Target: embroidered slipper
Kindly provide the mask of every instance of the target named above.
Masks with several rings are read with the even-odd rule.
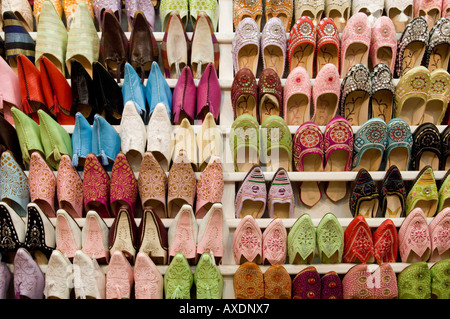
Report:
[[[393,74],[395,71],[395,67],[397,48],[397,35],[395,30],[395,26],[391,19],[385,16],[381,16],[375,20],[373,25],[371,34],[370,55],[371,61],[373,66],[380,64],[385,64]]]
[[[235,27],[236,31],[232,43],[233,68],[235,74],[241,69],[246,68],[250,69],[255,76],[258,70],[258,65],[260,50],[260,43],[259,28],[256,22],[252,18],[246,17]],[[234,1],[233,4],[245,1]]]
[[[306,16],[299,16],[296,22],[290,32],[288,43],[288,54],[289,72],[300,65],[306,69],[310,78],[313,78],[313,69],[314,57],[316,46],[316,29],[312,19]]]
[[[323,67],[328,64],[332,64],[336,67],[338,74],[340,65],[339,61],[340,53],[340,41],[339,32],[335,23],[329,16],[327,16],[321,20],[317,26],[317,45],[316,68],[316,77],[320,72]]]
[[[239,267],[236,271],[233,277],[233,281],[234,295],[236,299],[260,299],[264,298],[265,293],[264,284],[264,277],[263,273],[258,265],[252,262],[246,262]]]
[[[322,132],[317,124],[310,122],[306,122],[299,127],[293,137],[293,148],[294,166],[296,171],[300,171],[318,172],[323,171],[324,149],[324,140]],[[305,181],[301,183],[300,192],[300,199],[302,203],[310,207],[312,207],[320,201],[322,195],[319,186],[319,182],[313,181]]]
[[[338,274],[334,271],[328,271],[321,279],[321,299],[343,299],[342,282]]]
[[[231,95],[234,117],[235,119],[243,114],[247,114],[252,115],[255,119],[259,118],[258,109],[258,88],[257,81],[253,72],[249,68],[244,67],[237,72],[234,77],[231,90]]]
[[[294,206],[295,202],[293,192],[292,185],[289,179],[289,176],[287,172],[284,168],[280,168],[275,173],[272,181],[269,188],[267,202],[269,213],[269,218],[293,218],[294,212]]]
[[[193,275],[189,264],[185,257],[182,253],[177,253],[173,259],[170,263],[164,276],[164,295],[166,299],[191,299],[190,292],[193,282]]]
[[[415,130],[412,136],[413,140],[411,152],[410,167],[411,170],[420,170],[428,165],[435,171],[439,170],[440,165],[441,149],[441,137],[438,128],[434,124],[430,123],[425,123],[418,126]]]
[[[252,116],[248,114],[243,114],[236,119],[232,124],[230,135],[230,148],[233,153],[234,167],[236,172],[247,172],[255,165],[259,165],[259,125],[256,119]]]
[[[150,257],[151,261],[156,264],[163,265],[167,264],[168,256],[168,235],[167,230],[158,215],[149,206],[143,207],[143,215],[138,230],[138,236],[137,241],[139,248],[136,260],[137,265],[139,254],[141,254]]]
[[[317,241],[318,252],[321,263],[326,264],[337,264],[342,262],[342,258],[344,247],[344,231],[338,220],[335,215],[331,213],[326,213],[322,218],[317,227],[316,233]]]
[[[352,13],[353,15],[359,12],[363,12],[364,13],[368,16],[368,20],[371,27],[373,27],[375,22],[382,16],[384,8],[384,0],[377,0],[373,1],[367,0],[361,0],[356,2],[352,2]]]
[[[332,19],[336,25],[338,32],[342,33],[350,16],[351,12],[351,1],[345,0],[347,1],[333,0],[325,0],[325,17],[328,17]]]
[[[292,171],[292,136],[288,126],[281,116],[271,115],[264,120],[261,126],[262,154],[268,171],[276,172],[279,168],[283,168],[288,171]]]
[[[378,117],[382,119],[387,123],[392,119],[394,113],[395,107],[395,87],[393,83],[393,74],[389,68],[386,64],[376,64],[371,75],[371,109],[372,117]]]
[[[371,88],[370,74],[368,68],[362,64],[355,64],[346,74],[341,84],[340,113],[343,116],[350,122],[352,126],[361,126],[369,119],[370,113],[370,97],[372,89]]]
[[[446,70],[442,69],[436,69],[431,72],[430,77],[430,84],[428,92],[428,97],[423,116],[419,124],[428,123],[432,123],[436,125],[441,124],[447,109],[448,104],[450,99],[449,97],[450,93],[450,74]]]
[[[353,152],[353,130],[350,123],[345,118],[337,116],[335,117],[326,125],[324,133],[324,171],[331,172],[351,171]],[[330,200],[336,202],[342,199],[347,195],[348,183],[344,181],[329,181],[325,189],[325,193]]]
[[[379,204],[379,194],[378,190],[377,185],[373,179],[368,171],[364,169],[360,169],[353,183],[352,187],[352,191],[349,202],[350,211],[354,217],[359,216],[363,216],[367,218],[375,217],[376,216]]]
[[[343,263],[359,263],[368,264],[374,262],[374,251],[372,235],[371,231],[364,217],[360,215],[355,217],[350,223],[347,227],[344,232],[344,244]]]
[[[263,65],[263,69],[271,68],[276,71],[276,72],[280,78],[284,75],[286,55],[287,40],[285,36],[286,32],[282,22],[279,18],[275,17],[271,17],[266,23],[262,31],[261,40],[261,50]]]
[[[168,230],[169,262],[179,253],[182,253],[186,258],[190,264],[196,264],[197,255],[196,248],[198,233],[198,225],[195,219],[194,213],[191,205],[184,204],[175,217]],[[181,237],[180,234],[184,234]]]
[[[262,260],[262,234],[261,230],[256,221],[255,218],[250,215],[247,215],[242,218],[237,227],[233,235],[232,244],[233,254],[236,265],[243,264],[247,262],[253,262],[257,264],[260,264]]]
[[[294,5],[295,19],[298,20],[303,17],[307,16],[313,20],[314,26],[318,24],[321,18],[325,8],[325,3],[322,1],[318,2],[313,0],[295,0]]]
[[[309,214],[305,213],[298,218],[290,229],[288,233],[287,240],[287,247],[289,263],[292,264],[312,264],[314,258],[316,247],[316,230]]]
[[[422,17],[416,16],[406,26],[398,42],[396,69],[397,77],[400,78],[410,70],[417,66],[420,66],[426,50],[426,45],[428,44],[429,36],[428,28],[426,20]]]
[[[262,72],[259,79],[258,85],[259,115],[259,120],[260,125],[268,117],[272,115],[277,115],[282,116],[282,105],[283,90],[280,77],[275,70],[269,68],[265,68]]]
[[[402,223],[398,231],[399,243],[399,249],[401,261],[405,263],[415,263],[428,260],[431,253],[431,240],[427,220],[425,215],[421,208],[416,208],[408,214]]]
[[[437,211],[437,213],[439,213],[444,209],[448,207],[450,207],[450,171],[449,169],[441,181],[441,183],[439,189],[439,193],[438,198],[439,196],[439,201]]]
[[[387,123],[387,146],[384,155],[383,165],[388,168],[395,164],[399,169],[400,171],[404,171],[408,170],[410,162],[411,150],[412,146],[413,146],[411,130],[409,125],[403,120],[399,118],[394,118]]]
[[[311,81],[308,73],[304,67],[300,66],[292,69],[287,77],[283,90],[283,115],[284,119],[288,125],[300,125],[311,120]]]
[[[449,64],[450,56],[450,18],[443,17],[438,20],[431,30],[429,39],[427,47],[427,51],[424,60],[424,64],[430,71],[434,71],[436,69],[442,69],[447,70]]]
[[[198,20],[198,16],[199,16],[201,12],[204,12],[210,21],[212,28],[213,32],[216,32],[218,28],[218,24],[220,13],[220,7],[218,2],[213,0],[206,1],[192,0],[188,2],[189,8],[189,12],[191,24],[195,27]]]
[[[373,234],[374,252],[375,258],[378,264],[381,265],[384,263],[395,263],[397,259],[399,242],[398,241],[398,236],[397,229],[395,225],[391,219],[386,219],[375,231]]]
[[[287,237],[287,232],[285,226],[280,218],[274,218],[265,229],[262,235],[262,264],[279,265],[284,264],[286,260],[287,253],[286,249]]]
[[[193,128],[186,117],[182,121],[175,133],[175,137],[173,155],[174,158],[183,151],[187,158],[187,159],[191,164],[194,170],[197,171],[198,166],[197,151],[198,149],[197,144],[197,140]]]
[[[215,203],[219,203],[222,202],[224,188],[223,173],[223,169],[221,159],[217,156],[211,157],[209,162],[205,169],[201,174],[197,182],[195,213],[196,218],[203,218]]]
[[[254,166],[247,174],[242,183],[236,195],[235,206],[235,210],[236,218],[241,218],[245,216],[250,215],[256,218],[260,218],[264,214],[266,206],[267,194],[265,181],[263,172],[259,166]]]
[[[436,212],[438,204],[438,191],[434,175],[433,170],[430,166],[425,166],[419,173],[416,179],[413,183],[413,185],[408,193],[406,200],[406,216],[416,208],[420,208],[427,217],[433,217]]]
[[[161,21],[162,30],[167,30],[168,26],[170,22],[170,17],[176,12],[179,17],[180,21],[184,27],[186,27],[189,19],[188,14],[189,11],[188,6],[188,0],[169,0],[167,1],[160,1],[159,12],[160,17]]]
[[[427,22],[428,26],[428,30],[429,32],[432,28],[438,21],[441,16],[442,0],[416,0],[414,6],[415,17],[424,17]]]
[[[321,68],[316,77],[312,91],[314,108],[311,120],[313,122],[320,126],[325,126],[335,117],[339,109],[339,103],[341,87],[340,88],[339,73],[337,68],[334,64],[328,63]]]
[[[360,265],[356,265],[349,269],[342,280],[343,290],[343,299],[374,299],[374,290],[368,287],[368,280],[372,275],[370,271],[368,271],[368,265],[364,264]]]
[[[425,262],[418,262],[410,265],[403,269],[398,275],[398,295],[399,299],[431,299],[431,273],[427,263]]]
[[[381,186],[380,193],[380,209],[375,217],[390,218],[395,218],[404,217],[406,208],[406,189],[405,184],[400,171],[396,165],[390,166],[385,175]]]
[[[209,253],[207,252],[202,254],[199,260],[195,270],[194,277],[194,282],[196,286],[196,299],[222,299],[223,287],[223,278],[221,273],[214,261],[214,257]]]
[[[431,251],[430,262],[435,262],[446,259],[450,259],[450,241],[446,240],[445,239],[447,235],[450,222],[450,208],[448,207],[440,211],[432,221],[429,225],[429,231],[431,239]]]
[[[292,282],[292,299],[320,299],[321,293],[321,283],[320,276],[317,270],[314,266],[309,266],[300,271],[294,278]]]
[[[284,27],[285,33],[290,32],[293,13],[293,6],[294,0],[283,1],[271,0],[265,0],[265,20],[268,21],[273,17],[277,17],[281,20]]]
[[[106,275],[106,280],[105,295],[106,299],[131,299],[134,279],[134,274],[133,269],[130,263],[127,259],[123,252],[119,251],[115,251],[111,258]]]
[[[198,162],[199,171],[204,171],[207,166],[212,157],[217,157],[221,158],[223,153],[223,140],[221,131],[217,125],[212,113],[208,113],[202,123],[198,131],[196,136],[198,149]]]
[[[450,263],[450,259],[447,259],[436,262],[430,269],[431,277],[431,299],[450,299],[450,294],[448,290],[448,286]]]
[[[367,13],[359,12],[352,15],[348,21],[343,31],[341,38],[341,65],[340,72],[343,79],[353,66],[361,64],[367,67],[368,63],[369,51],[371,39],[371,29]]]
[[[233,2],[233,21],[234,29],[237,31],[239,27],[238,26],[240,22],[248,17],[254,21],[257,27],[258,33],[261,28],[261,22],[263,15],[262,0],[255,0],[251,1],[245,0],[238,0]]]
[[[372,118],[364,123],[358,130],[355,135],[353,159],[353,170],[356,171],[363,168],[369,171],[377,171],[380,169],[383,157],[387,144],[387,125],[381,118]]]
[[[290,275],[285,268],[281,265],[271,265],[264,273],[264,299],[291,299],[292,281]]]

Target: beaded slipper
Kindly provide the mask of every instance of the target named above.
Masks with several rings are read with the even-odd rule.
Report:
[[[279,77],[283,77],[285,66],[287,41],[285,37],[285,29],[281,20],[276,17],[274,17],[267,21],[262,31],[261,40],[261,49],[263,65],[263,69],[271,68],[271,69],[275,70]]]
[[[430,269],[431,279],[431,299],[450,299],[450,294],[448,288],[449,276],[450,264],[450,260],[446,259],[438,262],[433,265]]]
[[[300,125],[311,120],[311,81],[308,73],[304,67],[299,66],[292,69],[287,77],[283,90],[283,116],[287,125]]]
[[[293,13],[293,0],[283,1],[265,0],[265,20],[268,21],[273,17],[277,17],[281,20],[284,27],[285,33],[289,32],[291,28],[292,17]]]
[[[338,274],[334,271],[328,271],[321,279],[321,298],[319,299],[343,299],[343,293],[342,282]]]
[[[450,171],[447,171],[447,172],[441,181],[441,183],[439,189],[439,200],[437,212],[441,212],[444,208],[450,207]]]
[[[333,64],[336,68],[339,75],[340,60],[339,62],[340,52],[340,43],[339,32],[334,21],[327,16],[321,20],[317,27],[317,45],[316,68],[316,77],[320,72],[323,67],[328,64]]]
[[[343,290],[343,299],[374,299],[374,290],[368,287],[369,286],[368,282],[372,276],[366,264],[354,266],[347,272],[342,280]]]
[[[260,299],[264,298],[265,294],[264,283],[264,277],[263,273],[258,265],[252,262],[246,262],[239,267],[236,271],[233,277],[233,281],[234,293],[236,299]]]
[[[312,266],[309,266],[300,271],[294,278],[292,282],[292,299],[320,299],[321,295],[321,283],[320,276],[316,268]]]
[[[231,96],[234,116],[234,120],[235,119],[243,114],[248,114],[252,116],[256,119],[260,118],[259,117],[258,110],[258,88],[257,81],[253,72],[249,69],[244,67],[244,68],[238,70],[234,77],[232,86],[231,91]]]
[[[408,266],[401,271],[398,275],[398,295],[399,299],[431,299],[431,283],[432,283],[430,270],[426,262],[417,262]]]
[[[391,120],[394,113],[395,105],[395,87],[393,83],[393,74],[390,68],[385,64],[377,64],[374,69],[371,75],[371,99],[372,117],[378,117],[382,119],[387,123]]]
[[[399,118],[394,118],[387,123],[387,145],[383,160],[384,166],[388,168],[392,166],[392,165],[396,165],[400,171],[407,171],[409,167],[411,154],[411,150],[413,146],[412,136],[410,126],[403,120]]]
[[[258,120],[261,125],[264,122],[266,118],[272,115],[277,115],[282,116],[282,105],[283,90],[280,77],[275,70],[270,68],[267,68],[262,71],[258,82],[259,118]]]
[[[290,32],[288,43],[288,54],[289,72],[300,65],[306,69],[310,78],[313,78],[313,70],[314,56],[316,48],[316,30],[312,18],[305,16],[300,16],[297,20]]]
[[[414,4],[414,12],[416,17],[424,17],[427,22],[428,26],[428,30],[429,32],[437,22],[441,16],[442,0],[416,0]]]
[[[410,167],[411,170],[420,170],[428,165],[435,171],[439,170],[440,165],[441,149],[441,136],[438,128],[434,124],[430,123],[425,123],[418,126],[415,130],[413,134],[413,140],[411,152]]]
[[[340,85],[338,68],[333,64],[329,63],[324,65],[318,73],[316,77],[312,91],[314,109],[311,121],[320,126],[324,126],[331,122],[336,115],[339,109],[339,102],[341,89]]]
[[[262,0],[254,0],[250,1],[246,0],[238,0],[233,2],[233,20],[234,28],[237,32],[240,22],[248,17],[254,21],[257,27],[257,31],[259,32],[261,28],[261,22],[263,15],[263,11]]]
[[[285,268],[281,265],[271,265],[264,273],[264,299],[291,299],[292,281],[290,275]]]
[[[353,216],[363,216],[367,218],[375,217],[377,213],[379,204],[379,195],[377,185],[373,179],[368,171],[363,168],[359,170],[354,182],[349,202],[350,211]]]
[[[235,27],[236,31],[232,43],[232,52],[234,73],[236,74],[240,69],[247,68],[255,75],[258,70],[258,63],[260,52],[260,43],[259,28],[256,22],[252,18],[246,17]],[[240,1],[233,1],[234,5]]]
[[[406,201],[406,215],[407,215],[416,208],[421,208],[426,217],[433,217],[436,212],[438,204],[438,191],[434,175],[433,170],[430,166],[425,166],[419,173],[410,190],[407,196]]]
[[[332,19],[336,25],[338,32],[342,33],[350,16],[351,12],[351,0],[325,0],[325,17],[328,17]]]
[[[440,18],[436,23],[431,30],[426,54],[424,58],[424,66],[428,67],[429,70],[432,71],[436,69],[442,69],[447,70],[449,64],[450,56],[450,35],[449,31],[450,23],[450,19],[446,18]]]
[[[318,24],[321,18],[325,8],[325,4],[324,1],[304,0],[294,0],[294,14],[297,21],[301,18],[305,17],[309,17],[313,21],[314,25]]]
[[[406,188],[401,173],[399,169],[396,165],[391,165],[388,169],[383,180],[380,191],[380,209],[376,216],[384,218],[395,218],[404,217],[406,208]]]

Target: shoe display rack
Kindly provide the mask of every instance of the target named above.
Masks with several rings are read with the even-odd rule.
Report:
[[[224,277],[223,299],[234,299],[233,277],[239,266],[235,264],[233,256],[232,241],[233,234],[240,221],[235,216],[235,199],[237,190],[247,173],[243,172],[235,172],[234,168],[232,150],[230,149],[229,134],[234,117],[231,99],[231,89],[234,77],[232,54],[232,43],[234,36],[233,23],[233,0],[219,0],[220,12],[218,29],[215,35],[220,46],[220,62],[218,71],[222,102],[218,127],[222,134],[224,147],[222,156],[224,188],[222,203],[229,229],[228,244],[221,265],[217,266]],[[348,172],[288,172],[294,190],[295,202],[294,218],[283,219],[283,223],[287,230],[292,227],[298,217],[305,213],[310,215],[316,227],[324,215],[331,212],[337,217],[341,225],[345,229],[353,219],[349,206],[349,200],[350,186],[345,198],[337,202],[333,202],[327,198],[323,190],[324,183],[331,180],[353,182],[357,174],[356,170]],[[301,203],[299,196],[299,189],[301,181],[319,181],[322,192],[322,198],[314,207],[310,208]],[[345,263],[335,264],[321,264],[316,253],[313,265],[321,275],[333,270],[340,275],[346,274],[354,265]],[[286,262],[285,268],[292,277],[310,265],[294,265]],[[262,218],[258,218],[257,222],[263,232],[272,219],[265,213]],[[412,181],[418,176],[418,171],[401,172],[405,182]],[[366,218],[367,222],[371,228],[376,228],[386,219],[382,218]],[[399,273],[410,264],[398,262],[391,265],[395,272]],[[385,171],[369,172],[375,181],[382,181],[385,175]],[[156,27],[154,34],[156,40],[160,45],[165,33]],[[435,177],[438,182],[444,177],[446,171],[434,171]],[[275,172],[264,172],[265,180],[270,183]],[[397,228],[401,226],[404,218],[392,218],[393,222]],[[166,218],[161,220],[167,229],[171,225],[172,219]],[[163,276],[167,269],[168,265],[156,265]],[[177,83],[177,79],[167,79],[169,86],[173,89]],[[140,222],[141,212],[138,207],[135,215],[137,226]],[[63,126],[70,135],[73,131],[74,126]],[[76,219],[80,227],[84,227],[84,218]],[[113,222],[113,218],[109,218],[104,220],[109,227]],[[263,273],[271,265],[259,265]],[[298,126],[289,126],[290,132],[294,134]],[[195,133],[200,129],[200,125],[193,125]],[[439,124],[438,128],[441,132],[447,127]],[[36,32],[31,32],[31,36],[36,40]],[[190,39],[193,33],[188,30],[187,34]],[[354,126],[352,131],[357,132],[359,127]],[[378,265],[374,264],[369,266],[375,269]],[[414,132],[416,127],[412,126],[410,131]],[[197,180],[201,173],[196,171]],[[113,126],[119,132],[121,127]],[[162,61],[160,61],[161,70],[163,69]],[[55,224],[56,218],[50,219]],[[191,266],[193,273],[196,266]],[[393,83],[398,84],[398,78]],[[286,79],[284,78],[282,82],[283,86]],[[324,132],[325,127],[320,127]],[[433,218],[428,218],[429,223]],[[174,132],[177,128],[174,124]],[[125,35],[130,36],[129,32]],[[45,273],[45,265],[43,269]]]

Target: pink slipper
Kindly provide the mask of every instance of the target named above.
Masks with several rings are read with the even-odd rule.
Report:
[[[216,261],[216,265],[220,263],[225,253],[228,239],[229,230],[223,211],[223,206],[219,203],[215,203],[201,221],[198,231],[197,254],[199,256],[206,252],[211,253],[214,257]]]
[[[253,262],[257,264],[261,264],[262,258],[262,234],[261,230],[256,221],[251,215],[247,215],[241,220],[236,229],[233,235],[233,239],[232,244],[234,259],[237,265],[242,264],[245,262]]]
[[[283,91],[283,116],[287,125],[300,125],[311,120],[311,116],[310,114],[311,110],[310,104],[311,102],[311,84],[310,77],[307,71],[304,67],[300,66],[294,68],[289,74],[286,80]]]
[[[62,155],[58,169],[56,182],[58,203],[59,203],[59,208],[63,209],[69,213],[74,218],[83,218],[83,183],[80,176],[72,164],[71,159],[67,154]]]
[[[435,216],[429,226],[429,231],[431,238],[431,253],[430,262],[435,262],[446,259],[450,259],[450,240],[449,236],[450,222],[450,208],[445,208]]]
[[[134,276],[133,269],[125,256],[122,251],[115,251],[112,256],[110,261],[106,275],[106,299],[131,299],[131,292],[134,280]]]
[[[155,265],[149,256],[143,252],[139,252],[137,255],[135,264],[134,269],[135,293],[135,299],[163,299],[163,278],[160,272]]]
[[[56,234],[56,249],[60,251],[68,258],[71,260],[74,258],[76,251],[82,249],[82,238],[81,229],[72,216],[70,216],[64,209],[60,209],[57,211],[56,228],[55,226]]]
[[[373,293],[375,299],[398,299],[398,290],[397,279],[396,274],[389,263],[383,263],[380,267],[376,269],[372,276],[375,280]]]
[[[82,229],[82,251],[91,258],[97,259],[98,263],[103,264],[108,264],[110,255],[109,248],[109,229],[107,225],[97,212],[93,211],[90,211],[86,214],[84,226]]]
[[[369,288],[368,287],[368,281],[372,274],[368,270],[367,264],[361,264],[353,267],[347,272],[342,281],[343,289],[343,293],[344,299],[373,299],[374,290]]]
[[[110,178],[94,153],[91,153],[87,155],[85,162],[83,177],[83,192],[85,211],[94,210],[103,218],[107,218],[112,217],[109,206],[110,186]]]
[[[177,253],[182,253],[187,260],[194,265],[197,257],[196,246],[197,242],[198,226],[191,206],[186,204],[181,207],[181,208],[176,216],[172,221],[168,231],[169,255],[169,263]]]
[[[328,63],[323,66],[317,75],[314,84],[312,92],[314,109],[313,115],[311,121],[320,126],[325,126],[337,115],[338,110],[341,88],[338,69],[334,64]]]
[[[368,67],[368,60],[371,37],[371,29],[369,23],[368,16],[362,12],[358,12],[349,19],[343,31],[341,39],[341,65],[340,72],[341,78],[344,78],[345,76],[352,67],[357,64],[362,64]]]
[[[398,232],[399,242],[399,248],[401,260],[405,263],[411,263],[428,260],[431,252],[431,240],[427,221],[424,213],[421,208],[416,208],[410,212],[404,220]]]
[[[56,179],[55,175],[39,152],[33,152],[30,161],[29,180],[30,196],[31,202],[38,205],[47,217],[56,217],[55,205],[56,187]]]
[[[285,226],[280,218],[274,218],[269,224],[265,230],[262,235],[262,249],[263,263],[266,264],[268,263],[272,265],[280,264],[284,264],[286,260],[287,250],[287,232]]]
[[[116,215],[119,208],[124,205],[130,207],[130,214],[132,218],[134,218],[135,206],[138,193],[138,188],[137,181],[130,165],[124,153],[120,152],[115,159],[112,169],[110,183],[111,181],[110,196],[111,209],[114,216]]]
[[[396,55],[397,51],[397,36],[394,23],[391,19],[385,16],[382,16],[376,20],[372,28],[371,36],[370,51],[370,56],[373,67],[380,63],[385,64],[389,67],[393,74],[395,70]]]
[[[417,17],[422,16],[426,19],[428,26],[428,31],[430,31],[435,24],[441,17],[441,10],[443,6],[443,0],[414,0],[414,16]]]
[[[284,168],[280,168],[275,174],[270,186],[268,193],[268,203],[269,217],[272,218],[276,217],[281,218],[293,218],[294,212],[294,207],[295,203],[292,186],[289,178],[288,174]]]
[[[196,210],[195,214],[196,218],[203,218],[214,203],[218,203],[222,202],[223,191],[224,187],[223,174],[223,170],[221,160],[219,156],[212,156],[206,168],[201,174],[199,179],[197,183],[197,191]]]
[[[245,178],[236,196],[235,205],[235,210],[236,218],[242,218],[245,216],[250,215],[256,218],[260,218],[264,213],[266,206],[266,201],[267,195],[264,175],[260,166],[254,166],[249,172]]]

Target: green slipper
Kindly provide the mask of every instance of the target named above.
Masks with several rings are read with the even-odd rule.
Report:
[[[223,290],[223,278],[215,262],[213,257],[208,253],[203,253],[200,258],[196,267],[194,275],[194,281],[196,288],[197,299],[221,299]]]
[[[259,125],[256,119],[252,116],[248,114],[241,114],[232,124],[229,139],[230,147],[234,156],[234,163],[235,171],[240,172],[247,172],[255,165],[259,165]]]
[[[41,110],[37,111],[39,117],[40,125],[40,134],[45,153],[45,157],[48,164],[53,168],[58,169],[59,163],[62,156],[66,154],[72,157],[72,148],[71,137],[63,127],[48,114]]]
[[[298,218],[290,230],[288,234],[287,241],[288,255],[289,259],[289,263],[294,264],[312,264],[314,257],[315,250],[316,244],[316,231],[314,225],[310,216],[306,213]]]
[[[343,254],[344,246],[344,232],[338,220],[333,213],[327,213],[323,217],[318,225],[316,233],[317,237],[318,251],[321,262],[325,264],[332,264],[341,263]]]
[[[410,265],[401,271],[398,277],[398,293],[399,299],[431,299],[431,275],[430,270],[426,262],[418,262]]]
[[[182,253],[177,253],[172,260],[164,276],[164,291],[166,299],[191,299],[190,292],[193,282],[193,275],[190,268],[188,261]]]
[[[446,259],[438,262],[433,265],[430,270],[431,276],[431,297],[434,299],[450,299],[450,259]]]
[[[439,201],[438,206],[437,213],[441,212],[444,208],[449,207],[450,207],[450,169],[446,174],[442,180],[442,183],[439,189]]]
[[[426,217],[433,217],[436,212],[438,204],[438,191],[433,171],[431,167],[427,165],[420,171],[412,187],[407,196],[406,201],[407,206],[406,213],[407,216],[414,208],[420,207],[424,212]]]
[[[286,122],[279,115],[271,115],[264,120],[261,126],[261,136],[264,158],[268,171],[276,171],[280,168],[283,168],[288,171],[292,171],[292,135]]]
[[[38,151],[44,154],[44,148],[41,141],[40,128],[38,124],[30,117],[16,107],[12,107],[11,110],[14,121],[15,126],[24,162],[28,165],[30,162],[31,154],[36,151]]]

